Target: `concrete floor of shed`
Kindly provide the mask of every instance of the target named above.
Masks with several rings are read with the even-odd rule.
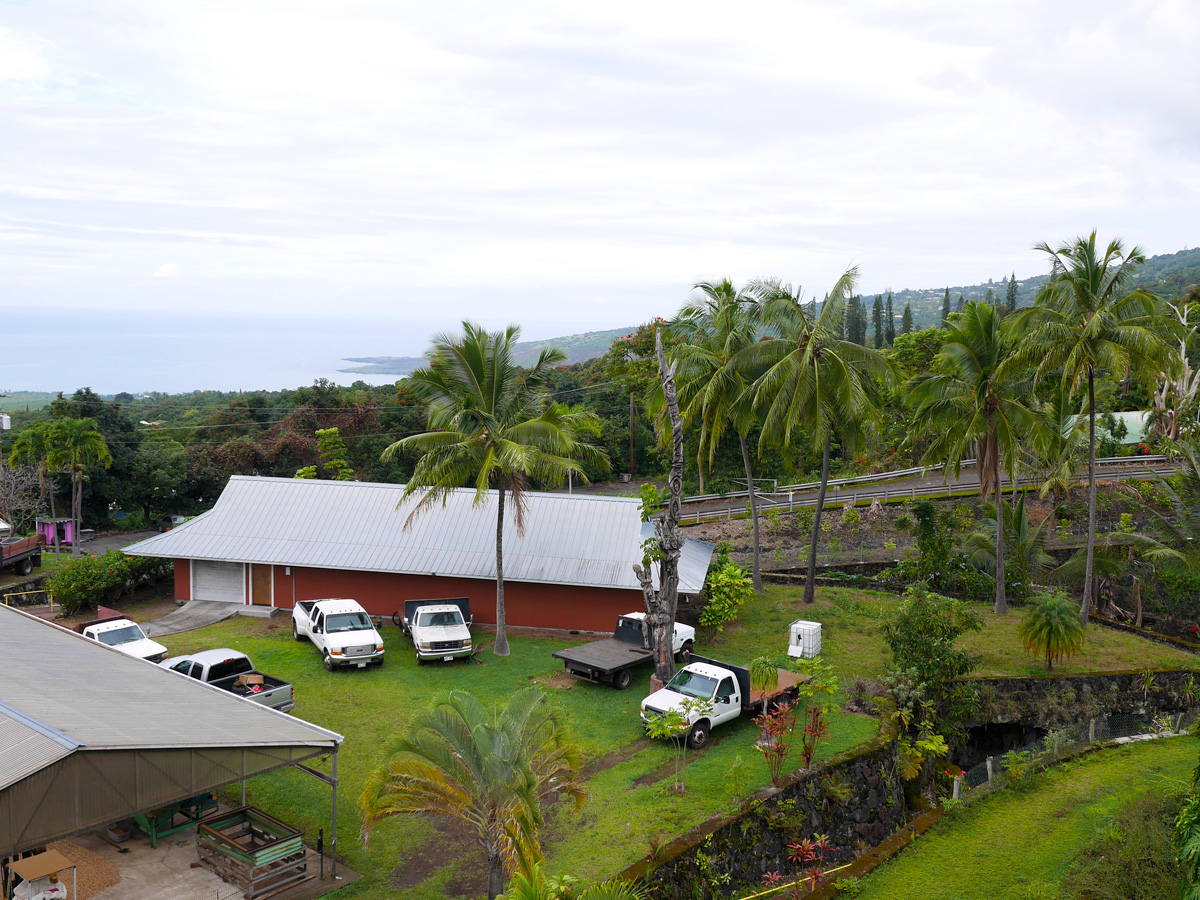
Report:
[[[72,837],[71,842],[107,860],[118,868],[121,878],[119,883],[91,896],[88,900],[232,900],[243,897],[240,889],[224,881],[209,869],[198,864],[195,830],[189,829],[159,840],[157,849],[151,848],[149,838],[139,832],[120,845],[126,853],[94,834]],[[314,851],[306,847],[309,877],[300,883],[271,896],[271,900],[313,900],[359,879],[359,874],[339,865],[337,881],[331,880],[329,858],[325,859],[325,880],[318,880],[319,859]]]

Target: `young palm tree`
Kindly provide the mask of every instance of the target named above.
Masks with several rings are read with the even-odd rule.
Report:
[[[14,467],[21,464],[33,465],[37,468],[40,490],[45,491],[49,480],[49,499],[52,519],[54,520],[54,545],[56,557],[60,555],[57,521],[54,479],[48,477],[56,473],[49,466],[50,444],[50,432],[53,422],[43,421],[29,426],[22,430],[15,440],[9,458],[10,465]]]
[[[47,463],[50,471],[65,471],[70,475],[72,490],[71,505],[73,526],[72,543],[72,556],[80,556],[80,536],[83,487],[85,480],[85,471],[88,467],[99,464],[107,468],[112,464],[112,457],[103,436],[98,430],[94,418],[78,419],[60,419],[53,422],[47,434]]]
[[[532,483],[562,484],[569,472],[585,482],[584,462],[605,468],[609,464],[603,451],[580,437],[599,429],[596,415],[549,403],[545,384],[551,367],[567,358],[559,349],[545,349],[531,369],[521,371],[513,360],[513,345],[521,335],[518,325],[491,334],[472,322],[463,322],[463,336],[437,335],[427,356],[428,364],[403,380],[400,385],[427,405],[430,431],[398,440],[383,452],[384,461],[401,451],[414,450],[423,454],[406,486],[401,501],[419,492],[424,492],[404,526],[438,500],[444,501],[453,490],[473,483],[477,507],[487,503],[495,489],[497,513],[496,540],[496,570],[497,590],[495,655],[506,656],[511,652],[506,638],[503,563],[503,533],[506,499],[511,496],[517,533],[524,533],[526,492]]]
[[[1015,592],[1018,601],[1026,598],[1036,582],[1054,565],[1054,559],[1045,549],[1048,532],[1045,521],[1036,527],[1029,523],[1026,508],[1026,495],[1021,493],[1016,503],[1010,504],[1004,510],[1005,531],[1003,542],[1006,556],[1004,563],[1005,576],[1017,585]],[[989,517],[980,522],[980,529],[968,538],[965,548],[973,565],[994,575],[996,571],[996,514],[994,506],[985,507]]]
[[[1031,408],[1036,415],[1037,420],[1024,449],[1025,466],[1044,480],[1039,492],[1041,499],[1051,495],[1058,503],[1069,498],[1072,485],[1082,459],[1086,435],[1086,420],[1080,413],[1080,402],[1071,397],[1070,385],[1060,380],[1046,401],[1032,403]]]
[[[1039,599],[1027,609],[1017,629],[1017,635],[1026,651],[1045,656],[1048,670],[1052,670],[1053,660],[1075,655],[1084,643],[1085,635],[1083,626],[1078,619],[1071,603],[1059,595],[1047,595]]]
[[[1014,367],[1036,364],[1038,376],[1061,370],[1075,393],[1086,380],[1088,403],[1089,440],[1088,461],[1088,523],[1087,554],[1080,617],[1085,626],[1092,602],[1096,501],[1095,462],[1095,376],[1097,371],[1144,376],[1158,375],[1173,370],[1177,363],[1163,331],[1172,325],[1168,318],[1158,316],[1159,301],[1143,289],[1131,289],[1133,277],[1146,258],[1138,246],[1126,251],[1119,240],[1111,241],[1102,253],[1098,250],[1095,232],[1055,248],[1043,242],[1035,247],[1051,257],[1051,278],[1039,294],[1034,306],[1017,314],[1022,332],[1021,352],[1014,361]]]
[[[969,300],[962,314],[953,316],[945,331],[945,341],[931,371],[916,377],[909,387],[909,402],[917,408],[914,418],[921,430],[913,435],[933,436],[923,461],[946,463],[946,476],[960,474],[962,460],[974,455],[984,502],[993,491],[1003,522],[1004,504],[1000,481],[1004,461],[1012,479],[1020,443],[1033,421],[1033,414],[1018,400],[1012,381],[1003,377],[1001,366],[1011,357],[1014,345],[994,306]],[[1006,614],[1004,531],[995,528],[996,614]]]
[[[363,817],[361,836],[365,845],[374,827],[385,818],[400,815],[442,816],[467,827],[480,841],[488,856],[488,896],[492,900],[503,891],[505,875],[519,870],[529,873],[542,861],[538,833],[543,823],[541,803],[552,795],[566,795],[580,807],[587,797],[580,779],[581,751],[570,742],[567,731],[538,688],[526,688],[512,695],[504,705],[485,705],[465,691],[453,691],[439,698],[412,722],[407,734],[387,747],[387,760],[368,776],[359,802]]]
[[[813,603],[815,595],[816,550],[829,474],[831,443],[835,430],[845,448],[859,444],[878,418],[877,386],[894,382],[894,370],[882,354],[842,338],[845,306],[858,276],[854,266],[843,274],[817,312],[805,309],[800,290],[773,280],[753,282],[750,289],[759,302],[758,321],[768,335],[738,355],[738,364],[748,373],[757,375],[752,385],[755,408],[764,412],[759,451],[767,446],[788,447],[797,431],[808,429],[822,453],[822,472],[815,512],[803,602]]]
[[[677,338],[672,351],[675,362],[681,412],[685,426],[700,422],[698,461],[702,467],[705,454],[710,466],[726,429],[731,426],[738,436],[748,487],[753,536],[753,558],[752,577],[755,592],[762,593],[760,528],[754,476],[746,439],[757,420],[745,374],[738,366],[738,355],[754,342],[755,336],[751,301],[736,290],[729,280],[716,284],[705,282],[694,286],[704,296],[688,303],[667,327]]]

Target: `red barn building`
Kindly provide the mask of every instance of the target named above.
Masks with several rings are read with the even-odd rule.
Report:
[[[459,489],[413,516],[417,497],[401,502],[403,485],[233,476],[212,510],[178,527],[124,549],[127,554],[175,559],[175,597],[290,609],[299,600],[338,597],[355,598],[373,615],[390,616],[407,600],[468,597],[477,622],[494,623],[496,579],[496,500],[493,492],[477,503],[473,489]],[[510,497],[506,503],[503,543],[507,622],[515,626],[610,631],[618,615],[645,607],[632,565],[642,560],[640,507],[638,499],[527,492],[523,534],[518,532]],[[680,593],[695,594],[702,588],[713,546],[689,539],[680,564]]]

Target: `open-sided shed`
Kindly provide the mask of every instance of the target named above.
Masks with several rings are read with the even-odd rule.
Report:
[[[336,811],[336,755],[342,736],[153,665],[11,608],[0,606],[0,858],[8,857],[145,812],[316,757],[333,755],[333,777],[309,768],[312,773],[333,784]]]

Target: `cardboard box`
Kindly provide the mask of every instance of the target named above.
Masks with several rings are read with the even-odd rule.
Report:
[[[264,683],[263,676],[257,673],[251,673],[240,675],[236,684],[243,686],[248,686],[261,685]]]

